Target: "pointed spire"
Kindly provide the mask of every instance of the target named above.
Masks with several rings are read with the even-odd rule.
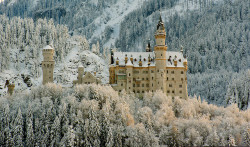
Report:
[[[163,23],[161,15],[160,16],[159,21],[157,26],[157,30],[160,30],[158,29],[163,30],[166,29],[164,27],[164,23]]]
[[[181,51],[180,51],[183,55],[183,46],[181,44]]]
[[[161,15],[160,13],[160,18],[159,22],[163,22],[162,19]]]

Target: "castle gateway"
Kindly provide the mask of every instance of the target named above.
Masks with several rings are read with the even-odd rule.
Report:
[[[111,52],[111,63],[109,68],[109,72],[110,76],[109,81],[112,87],[116,90],[120,92],[124,89],[128,92],[132,92],[142,94],[149,91],[154,92],[157,90],[161,90],[169,96],[178,96],[181,98],[187,99],[188,95],[187,90],[187,74],[186,76],[187,68],[187,59],[183,55],[183,51],[177,52],[167,51],[167,47],[165,43],[166,35],[164,24],[160,18],[155,35],[156,43],[153,53],[150,48],[150,44],[149,43],[146,49],[146,52]]]

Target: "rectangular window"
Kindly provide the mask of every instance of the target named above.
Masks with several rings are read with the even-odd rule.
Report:
[[[182,85],[179,85],[179,88],[182,88]]]
[[[126,80],[126,78],[127,80],[126,75],[118,75],[118,80]]]
[[[168,74],[168,69],[167,72]]]
[[[174,74],[174,71],[171,71],[172,74]]]
[[[148,80],[148,78],[145,79]]]
[[[146,84],[146,87],[149,87],[149,84]]]
[[[174,78],[171,79],[174,80]]]
[[[148,74],[148,71],[143,71],[144,74]]]
[[[171,92],[174,93],[174,90]]]
[[[140,93],[140,91],[137,91],[137,93]]]
[[[119,70],[119,73],[125,73],[125,70]]]
[[[141,92],[144,93],[144,91]]]
[[[154,73],[153,69],[152,71],[151,69],[151,73]]]
[[[169,87],[172,87],[172,84],[169,84]]]
[[[167,76],[167,80],[168,82],[168,78]]]
[[[144,84],[142,84],[142,87],[144,87]]]
[[[132,72],[135,74],[139,74],[139,71],[135,70]]]
[[[182,92],[180,89],[179,93],[181,94]]]
[[[183,81],[183,78],[181,78],[181,81]]]
[[[170,90],[168,90],[167,93],[170,93]]]
[[[137,84],[137,87],[140,87],[140,84]]]
[[[133,87],[135,87],[135,84],[133,84]]]
[[[144,78],[141,79],[144,80]]]
[[[183,70],[182,72],[181,70],[181,74],[184,74]]]

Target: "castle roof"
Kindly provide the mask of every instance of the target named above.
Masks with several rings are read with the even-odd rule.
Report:
[[[142,67],[155,66],[155,52],[114,52],[113,59],[114,59],[114,63],[113,66],[117,66],[115,61],[119,61],[119,66],[125,66]],[[183,62],[187,60],[184,58],[182,53],[180,52],[167,51],[166,54],[166,66],[169,67],[176,67],[174,64],[174,61],[177,61],[177,67],[183,67],[184,67]],[[125,64],[125,58],[127,55],[128,59],[127,64]],[[143,62],[142,63],[142,66],[139,65],[139,61]],[[130,58],[133,58],[133,63],[131,63]],[[150,58],[150,65],[147,64],[149,63],[148,61]]]
[[[50,45],[46,45],[43,49],[53,49]]]

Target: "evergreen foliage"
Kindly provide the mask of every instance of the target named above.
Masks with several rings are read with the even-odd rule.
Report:
[[[147,93],[141,98],[133,94],[128,94],[124,91],[120,95],[109,86],[93,85],[80,85],[73,88],[63,88],[53,83],[33,89],[30,94],[15,94],[11,96],[0,97],[0,131],[1,139],[0,146],[64,146],[157,146],[161,145],[174,146],[227,146],[232,145],[245,146],[249,146],[249,127],[250,121],[249,110],[245,111],[240,111],[234,104],[226,108],[214,106],[195,97],[186,100],[176,97],[174,98],[165,96],[165,94],[159,91],[155,93]]]

